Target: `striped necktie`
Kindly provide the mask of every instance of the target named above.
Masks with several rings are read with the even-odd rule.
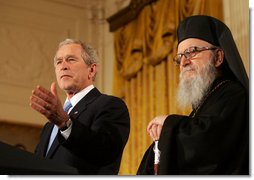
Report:
[[[72,106],[71,102],[69,100],[65,102],[64,107],[64,111],[68,113],[69,110]]]
[[[55,125],[54,124],[53,130],[52,130],[48,146],[47,150],[47,154],[49,150],[58,132],[58,127]],[[64,111],[68,113],[69,110],[72,106],[71,102],[69,100],[65,102],[64,106],[63,110],[64,108]]]

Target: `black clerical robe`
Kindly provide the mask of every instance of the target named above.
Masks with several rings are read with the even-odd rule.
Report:
[[[243,174],[249,174],[249,103],[248,92],[239,82],[227,81],[221,79],[215,81],[210,91],[197,111],[193,110],[189,116],[173,115],[169,115],[166,119],[164,123],[159,141],[159,148],[161,151],[159,171],[159,175],[207,175],[211,174],[218,175]],[[139,167],[137,174],[141,175],[148,174],[153,174],[153,166],[154,160],[153,143],[146,152]]]

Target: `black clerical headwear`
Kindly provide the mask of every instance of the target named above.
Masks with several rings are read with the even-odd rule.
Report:
[[[191,38],[197,38],[203,40],[221,48],[224,52],[225,56],[226,64],[228,64],[229,68],[234,75],[244,86],[248,90],[249,86],[249,82],[248,77],[246,72],[241,58],[237,48],[230,30],[224,23],[217,19],[209,16],[201,15],[191,16],[185,19],[179,24],[177,33],[178,37],[178,43],[186,39]]]

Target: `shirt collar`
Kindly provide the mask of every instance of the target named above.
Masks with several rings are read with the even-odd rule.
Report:
[[[87,87],[82,90],[76,94],[70,99],[72,106],[72,108],[70,108],[69,113],[73,107],[84,97],[94,88],[94,85],[91,85]],[[68,98],[66,98],[65,102],[68,101]]]

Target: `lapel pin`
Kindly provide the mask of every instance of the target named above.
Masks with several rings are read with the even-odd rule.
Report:
[[[78,111],[75,111],[74,114],[78,114]]]

